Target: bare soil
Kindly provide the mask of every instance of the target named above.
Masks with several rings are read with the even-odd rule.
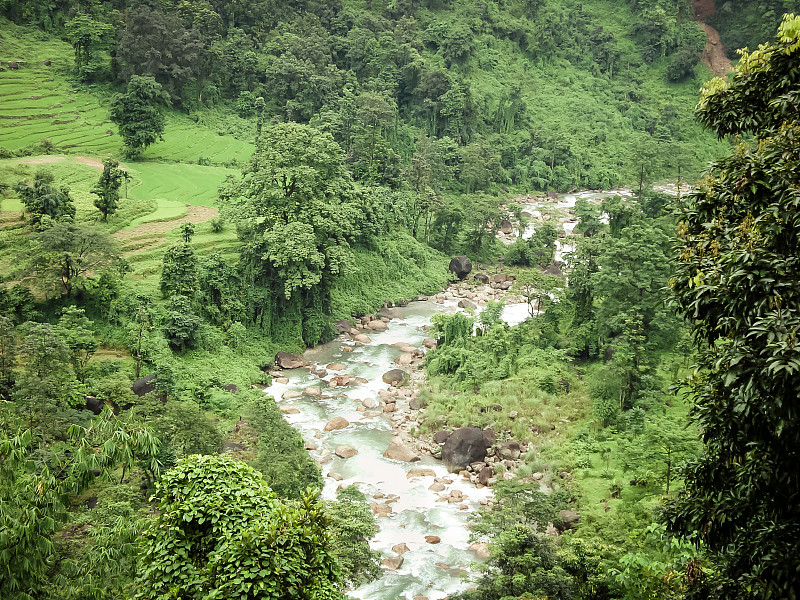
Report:
[[[705,20],[716,12],[715,0],[694,0],[693,7],[695,21],[699,23],[706,33],[707,38],[707,42],[703,51],[701,59],[704,64],[709,67],[715,77],[725,77],[732,68],[731,61],[727,58],[726,50],[722,43],[718,32],[716,29],[705,23]]]
[[[196,224],[211,220],[219,215],[218,209],[212,207],[198,206],[191,206],[187,206],[188,214],[184,217],[174,220],[144,223],[132,229],[118,231],[114,234],[114,238],[118,240],[127,240],[139,237],[150,236],[156,237],[164,235],[173,229],[184,223],[189,223]]]
[[[76,156],[75,161],[79,163],[94,167],[100,170],[104,170],[104,165],[100,160],[83,156]]]

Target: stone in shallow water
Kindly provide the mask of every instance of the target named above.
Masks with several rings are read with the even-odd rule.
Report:
[[[396,570],[402,566],[404,559],[402,556],[398,556],[394,557],[384,558],[382,562],[389,570]]]
[[[401,555],[410,550],[404,541],[403,543],[397,544],[392,547],[392,551],[399,555]]]
[[[341,458],[346,459],[350,458],[358,454],[358,451],[354,448],[347,445],[344,445],[336,447],[335,452],[336,455]]]
[[[324,431],[331,431],[343,429],[349,426],[349,422],[345,418],[341,417],[334,417],[324,426]]]

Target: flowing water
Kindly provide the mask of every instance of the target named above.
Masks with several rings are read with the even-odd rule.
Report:
[[[350,592],[351,596],[368,600],[412,599],[417,596],[437,600],[470,586],[464,575],[476,572],[476,555],[469,550],[468,516],[479,508],[481,500],[492,496],[489,488],[478,489],[467,480],[449,472],[441,462],[431,457],[422,456],[420,461],[408,463],[382,457],[395,434],[390,417],[378,411],[359,411],[361,400],[378,397],[379,392],[388,388],[381,378],[385,372],[397,367],[394,361],[402,352],[391,345],[402,342],[420,349],[426,336],[424,328],[436,312],[460,310],[453,299],[438,303],[432,301],[416,302],[395,310],[399,316],[390,322],[385,333],[367,332],[372,342],[361,345],[349,340],[338,339],[306,352],[305,356],[315,368],[338,362],[346,366],[344,370],[329,373],[321,379],[306,369],[283,371],[289,383],[275,383],[267,390],[287,413],[285,418],[307,439],[318,446],[310,454],[321,463],[325,485],[322,497],[334,499],[339,486],[357,485],[370,501],[389,502],[393,513],[377,520],[380,530],[370,545],[385,558],[398,556],[391,548],[404,542],[408,548],[401,566],[395,570],[386,570],[380,579]],[[556,261],[575,247],[570,241],[576,222],[570,220],[569,212],[580,197],[596,202],[611,195],[631,196],[629,189],[608,192],[584,192],[562,195],[554,202],[545,201],[526,204],[522,208],[538,218],[543,208],[560,210],[559,222],[567,235],[558,241]],[[502,318],[512,326],[528,318],[528,304],[512,302],[504,307]],[[327,381],[341,372],[367,381],[344,387],[328,387]],[[322,387],[323,395],[282,400],[283,393],[303,390],[312,386]],[[351,424],[342,430],[323,432],[326,422],[337,416],[344,417]],[[347,460],[336,457],[333,451],[342,444],[355,448],[359,454]],[[430,468],[436,475],[408,477],[410,469]],[[444,501],[454,489],[460,491],[465,498],[457,502]],[[445,483],[445,490],[438,493],[428,489],[435,480]],[[409,411],[408,398],[397,401],[398,411]],[[440,543],[431,545],[424,538],[438,535]],[[534,224],[530,224],[523,235],[526,239],[532,235]],[[352,352],[343,352],[344,347],[352,347]]]
[[[394,434],[389,415],[359,412],[360,400],[377,397],[379,391],[389,389],[381,378],[385,372],[398,366],[393,362],[402,352],[391,344],[402,342],[421,348],[425,333],[423,328],[435,312],[457,310],[453,301],[441,305],[427,300],[394,310],[400,315],[388,324],[388,330],[382,333],[368,332],[372,343],[359,345],[351,341],[336,340],[306,352],[305,357],[314,365],[324,366],[334,362],[346,365],[344,372],[367,382],[343,387],[329,387],[307,369],[283,371],[289,384],[274,383],[268,390],[284,410],[295,408],[298,412],[285,417],[309,441],[313,441],[319,448],[310,454],[321,461],[325,485],[322,496],[333,500],[339,485],[357,485],[371,502],[377,494],[381,503],[394,494],[397,498],[391,505],[393,514],[377,519],[380,531],[370,545],[385,557],[397,556],[391,547],[404,542],[410,549],[403,554],[404,561],[398,570],[387,570],[380,579],[351,592],[354,597],[372,600],[411,599],[417,595],[437,600],[468,586],[461,574],[474,570],[475,554],[467,549],[470,544],[467,523],[468,515],[479,508],[479,499],[492,496],[488,488],[478,489],[467,480],[449,472],[441,462],[431,457],[422,456],[420,461],[408,463],[382,457]],[[434,476],[408,477],[408,472],[415,468],[433,469],[438,480],[445,482],[446,489],[438,494],[428,489],[434,482]],[[322,386],[324,397],[305,397],[283,400],[283,394],[310,386]],[[335,416],[344,417],[351,424],[343,430],[323,432],[325,424]],[[353,446],[359,453],[350,459],[337,458],[332,452],[340,445]],[[436,501],[454,489],[462,492],[466,499],[458,502]],[[408,411],[408,400],[398,399],[397,411]],[[425,536],[438,536],[442,541],[437,544],[426,543]],[[350,354],[341,351],[346,345],[354,349]],[[330,372],[323,380],[329,380],[338,373]]]

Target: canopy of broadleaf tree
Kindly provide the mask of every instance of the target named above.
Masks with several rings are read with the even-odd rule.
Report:
[[[241,462],[219,455],[190,455],[179,462],[158,484],[159,512],[143,542],[136,598],[153,600],[169,597],[188,599],[237,598],[260,600],[292,598],[303,600],[344,600],[338,589],[339,572],[337,562],[331,553],[324,509],[313,492],[308,492],[297,502],[279,501],[258,472]]]
[[[243,172],[243,178],[229,185],[220,192],[227,216],[240,224],[239,230],[243,245],[241,255],[245,275],[252,290],[266,290],[264,304],[256,309],[256,321],[269,330],[278,322],[283,329],[292,321],[302,322],[302,340],[312,345],[328,334],[326,316],[329,284],[332,278],[344,272],[351,263],[350,245],[358,236],[363,215],[352,179],[344,164],[344,153],[330,134],[321,132],[312,127],[296,123],[284,123],[265,128],[258,138],[256,151]]]
[[[788,14],[780,26],[777,41],[743,56],[730,83],[716,78],[705,87],[698,108],[699,120],[720,135],[755,136],[751,142],[742,142],[730,156],[712,165],[698,191],[679,207],[679,267],[672,284],[677,305],[690,322],[702,350],[702,368],[689,382],[696,403],[692,413],[706,443],[704,455],[686,468],[686,491],[668,513],[671,530],[684,534],[699,533],[718,565],[721,580],[715,587],[726,598],[797,598],[800,594],[800,468],[800,285],[800,34],[800,18]]]

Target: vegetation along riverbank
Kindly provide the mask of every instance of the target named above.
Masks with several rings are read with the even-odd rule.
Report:
[[[0,2],[0,598],[12,600],[228,599],[511,600],[796,599],[800,592],[798,486],[798,148],[800,6],[796,0],[424,0],[76,2]]]

